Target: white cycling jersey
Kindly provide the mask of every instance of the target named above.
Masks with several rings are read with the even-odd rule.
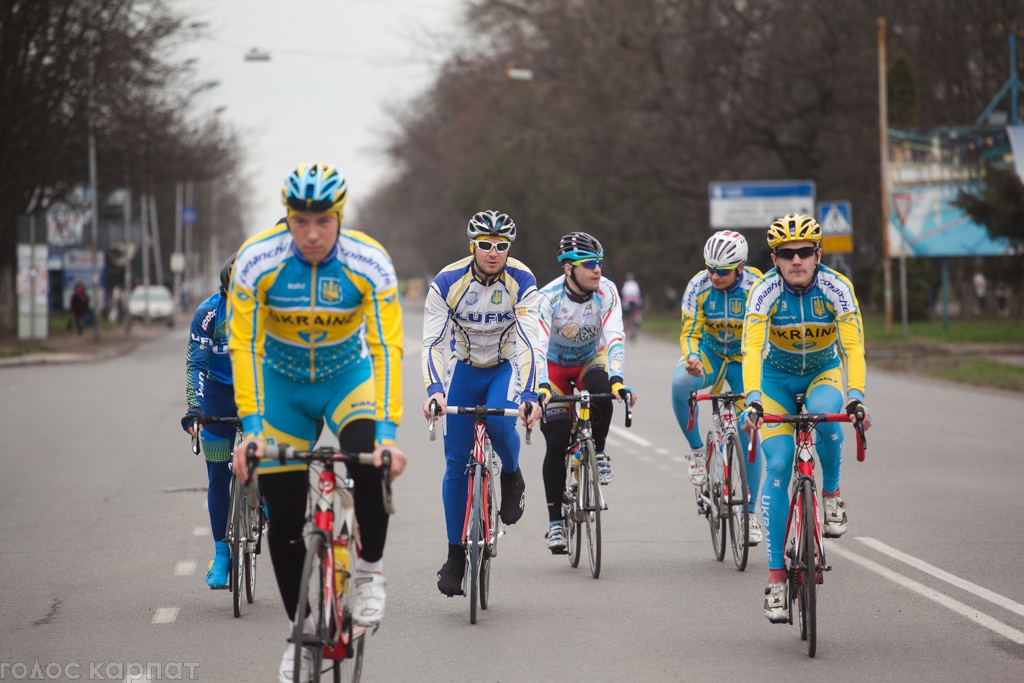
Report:
[[[443,393],[449,355],[474,367],[491,367],[503,361],[513,362],[517,373],[519,390],[523,400],[535,401],[540,369],[535,353],[539,343],[538,294],[535,277],[529,269],[516,259],[509,258],[503,271],[491,283],[485,283],[472,270],[473,257],[469,256],[446,267],[433,280],[427,294],[425,305],[422,362],[423,375],[428,395],[437,392]]]
[[[616,284],[602,276],[598,290],[583,301],[568,291],[564,275],[545,286],[540,292],[540,342],[538,348],[541,361],[541,384],[547,381],[547,362],[566,367],[580,366],[593,358],[603,349],[607,351],[609,377],[623,378],[625,361],[624,333],[621,303]]]

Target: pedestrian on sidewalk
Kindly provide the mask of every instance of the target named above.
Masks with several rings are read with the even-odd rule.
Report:
[[[71,311],[74,319],[78,334],[82,335],[85,324],[85,320],[90,310],[90,299],[82,283],[78,281],[75,285],[73,295],[71,299]]]

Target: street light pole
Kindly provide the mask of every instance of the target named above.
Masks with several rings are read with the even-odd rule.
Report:
[[[90,29],[88,70],[89,78],[89,86],[87,107],[88,137],[88,157],[91,192],[91,202],[92,226],[91,231],[93,303],[94,323],[94,341],[100,343],[100,326],[102,303],[99,276],[98,225],[99,220],[96,146],[94,126],[94,94],[95,68],[94,49],[95,33]]]

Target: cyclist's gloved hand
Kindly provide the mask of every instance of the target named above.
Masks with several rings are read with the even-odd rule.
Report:
[[[763,418],[764,412],[763,408],[760,402],[750,402],[741,415],[741,422],[745,430],[750,431],[758,427],[758,422]]]
[[[624,401],[629,400],[631,406],[635,404],[636,398],[634,390],[620,381],[618,380],[612,382],[611,387],[612,393],[618,396],[620,401]]]
[[[852,417],[857,421],[863,420],[863,425],[864,429],[869,428],[871,421],[870,412],[859,399],[854,398],[849,401],[846,407],[846,413]]]
[[[538,402],[539,406],[544,407],[553,394],[553,391],[548,383],[542,383],[538,389]]]
[[[198,420],[201,425],[204,419],[202,409],[197,406],[195,407],[190,407],[185,416],[181,418],[181,423],[183,430],[187,432],[192,426],[193,420]]]

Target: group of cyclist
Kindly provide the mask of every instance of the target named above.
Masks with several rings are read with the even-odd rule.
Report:
[[[789,601],[783,544],[785,539],[794,452],[793,426],[784,424],[763,424],[764,413],[795,413],[797,394],[803,394],[808,412],[833,414],[843,409],[853,417],[863,408],[866,372],[861,314],[850,280],[821,263],[821,226],[811,217],[791,214],[774,221],[766,233],[774,268],[764,273],[746,265],[748,246],[744,237],[733,231],[715,232],[703,249],[706,268],[691,279],[681,302],[681,355],[672,379],[672,402],[676,418],[690,446],[688,474],[694,486],[701,486],[706,476],[706,457],[697,428],[687,429],[690,420],[689,391],[709,387],[717,393],[726,381],[734,392],[745,392],[740,439],[746,451],[749,433],[764,427],[755,463],[746,462],[750,513],[759,497],[764,529],[752,513],[747,535],[750,546],[766,540],[769,574],[763,609],[772,623],[789,622]],[[839,485],[844,436],[839,423],[823,423],[817,427],[822,439],[816,446],[823,472],[824,536],[836,538],[847,532],[848,520]],[[870,428],[870,413],[864,410],[864,430]],[[847,375],[847,391],[843,394],[843,366]],[[760,492],[763,472],[766,490]]]
[[[342,228],[348,185],[333,166],[300,165],[286,180],[281,194],[287,217],[244,242],[222,270],[220,290],[196,309],[186,360],[187,431],[201,415],[239,416],[244,438],[234,445],[234,429],[211,424],[202,435],[210,482],[208,500],[216,551],[205,580],[211,588],[226,588],[230,556],[224,540],[231,474],[248,481],[247,448],[251,443],[261,457],[268,442],[311,449],[325,426],[348,452],[372,452],[379,467],[384,449],[391,451],[391,478],[400,475],[407,461],[394,439],[402,414],[403,327],[397,276],[386,249],[364,233]],[[602,275],[604,251],[598,239],[584,232],[567,233],[556,245],[562,275],[540,289],[530,269],[509,254],[518,229],[509,215],[487,210],[472,216],[467,229],[470,255],[443,268],[430,285],[424,308],[422,371],[427,395],[422,411],[429,420],[433,405],[443,417],[446,469],[442,489],[449,553],[437,576],[440,593],[461,595],[465,567],[462,537],[473,419],[445,411],[449,404],[515,409],[528,428],[541,418],[546,450],[542,472],[549,515],[546,544],[553,555],[567,552],[561,507],[571,414],[564,403],[547,403],[551,397],[584,390],[636,404],[637,395],[624,381],[623,301],[614,283]],[[748,430],[760,427],[763,412],[793,412],[797,393],[806,393],[808,410],[835,413],[843,404],[841,362],[848,368],[847,413],[862,406],[865,373],[860,313],[849,280],[820,263],[821,226],[806,216],[786,216],[769,227],[768,241],[776,268],[764,274],[745,265],[748,251],[744,237],[731,231],[714,234],[703,251],[707,268],[691,280],[682,300],[682,356],[672,382],[673,407],[691,449],[689,476],[698,487],[706,475],[699,433],[687,429],[689,389],[729,385],[748,396],[742,417]],[[298,598],[308,482],[307,466],[297,461],[272,461],[258,467],[271,528],[267,542],[288,620],[308,619]],[[764,611],[775,622],[789,616],[782,548],[793,449],[791,428],[773,424],[763,431],[763,459],[748,465],[752,512],[766,464],[766,489],[760,499],[770,567]],[[386,602],[383,556],[388,524],[378,466],[349,466],[362,545],[352,581],[353,621],[366,627],[380,623]],[[489,436],[502,465],[500,518],[508,526],[524,514],[525,490],[514,418],[494,418]],[[848,523],[838,487],[843,435],[837,425],[821,425],[826,535],[840,536]],[[613,410],[609,399],[595,401],[593,428],[601,485],[614,480],[605,446]],[[302,657],[303,678],[309,653],[289,645],[281,660],[280,681],[291,681],[296,656]],[[756,521],[750,527],[750,543],[760,542],[763,533]]]

